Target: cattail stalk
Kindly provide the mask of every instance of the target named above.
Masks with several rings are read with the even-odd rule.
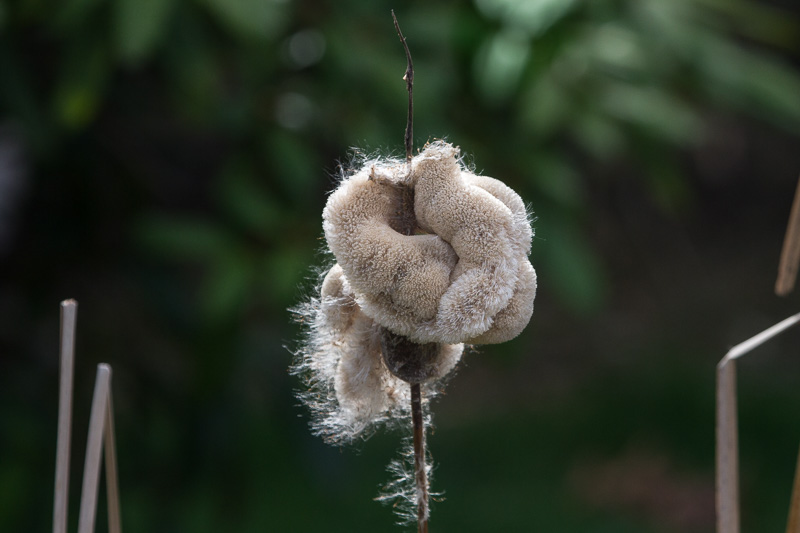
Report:
[[[425,437],[425,424],[423,415],[421,385],[419,381],[414,380],[410,382],[411,404],[411,413],[413,432],[413,442],[417,513],[418,533],[428,533],[429,501],[429,484],[427,475]],[[411,173],[411,163],[413,155],[413,81],[414,75],[413,64],[409,48],[393,10],[391,11],[394,25],[404,49],[407,60],[407,67],[403,78],[406,82],[408,94],[408,113],[404,140],[409,176]],[[416,223],[413,214],[413,190],[409,186],[403,193],[402,218],[402,225],[401,232],[406,235],[413,234]],[[419,346],[416,356],[422,359],[424,352],[436,352],[438,347],[430,344]],[[392,343],[382,342],[384,348],[393,349],[399,343]],[[385,360],[396,359],[396,354],[384,354]],[[384,339],[390,335],[385,331],[383,335]],[[400,343],[407,346],[412,343]]]
[[[428,533],[429,499],[428,481],[426,464],[425,431],[421,400],[421,388],[420,383],[411,384],[411,410],[413,429],[413,441],[415,472],[418,529],[418,533]]]

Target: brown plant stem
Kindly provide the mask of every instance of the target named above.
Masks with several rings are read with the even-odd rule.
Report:
[[[723,359],[717,368],[716,459],[716,495],[717,533],[739,533],[740,529],[738,452],[738,436],[736,382],[736,359]]]
[[[414,451],[417,511],[418,533],[428,533],[429,499],[427,471],[425,457],[426,453],[425,446],[425,432],[421,396],[421,387],[419,383],[411,384],[411,409],[413,429],[413,447]]]
[[[798,458],[793,487],[786,533],[800,533],[800,454],[798,454]]]
[[[407,163],[410,165],[413,154],[413,81],[414,75],[413,64],[409,48],[405,39],[393,10],[391,12],[395,28],[405,51],[407,62],[407,67],[403,79],[406,83],[408,94],[408,108],[407,123],[405,133],[405,146]]]
[[[418,533],[428,533],[429,501],[429,491],[426,465],[425,428],[422,404],[421,382],[426,379],[427,363],[435,357],[440,348],[436,343],[416,344],[383,328],[381,341],[384,360],[391,371],[410,384],[415,478],[417,511]],[[404,139],[408,172],[410,177],[413,154],[413,85],[414,71],[410,51],[393,10],[391,12],[395,28],[405,51],[407,62],[407,66],[404,76],[408,93],[408,105],[407,122]],[[416,228],[413,204],[413,188],[407,185],[403,188],[401,199],[399,227],[395,229],[405,235],[413,235]]]
[[[800,180],[796,189],[794,200],[792,206],[782,249],[779,266],[779,271],[775,287],[775,293],[779,296],[787,296],[794,288],[800,264]]]
[[[60,379],[56,466],[53,525],[53,533],[67,533],[67,523],[70,450],[72,419],[72,402],[74,363],[74,357],[77,311],[78,304],[74,299],[61,301]]]

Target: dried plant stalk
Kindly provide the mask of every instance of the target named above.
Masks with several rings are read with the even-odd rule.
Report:
[[[121,516],[118,483],[116,449],[113,411],[112,390],[109,382],[106,405],[106,410],[104,434],[105,456],[106,479],[108,518],[109,533],[121,533]]]
[[[716,485],[717,533],[739,533],[740,526],[739,507],[738,438],[737,415],[736,380],[736,364],[734,359],[724,359],[717,368],[717,418],[716,435],[717,441],[716,464],[717,470]]]
[[[308,329],[291,371],[302,377],[308,389],[299,395],[313,412],[312,430],[334,444],[366,438],[376,426],[411,419],[412,433],[407,454],[390,465],[390,472],[398,474],[378,500],[392,503],[400,516],[417,522],[420,533],[428,530],[431,467],[425,449],[426,426],[431,426],[426,407],[461,358],[465,344],[496,344],[518,336],[532,316],[537,276],[528,258],[533,234],[529,211],[518,194],[497,179],[476,175],[464,166],[458,147],[441,140],[428,143],[420,154],[413,155],[413,66],[407,44],[394,15],[394,24],[407,58],[405,78],[409,99],[405,144],[406,160],[376,157],[343,179],[327,200],[322,219],[328,249],[337,260],[321,278],[318,295],[292,310]]]
[[[738,439],[736,373],[736,359],[746,354],[796,324],[800,321],[800,312],[787,318],[730,349],[717,366],[716,459],[717,470],[716,477],[717,533],[740,533],[739,474],[738,469]],[[795,486],[791,514],[797,505],[797,490]],[[789,530],[793,533],[800,533],[795,530]]]
[[[427,475],[425,441],[425,429],[422,409],[420,384],[411,384],[411,404],[413,431],[413,444],[415,464],[415,473],[418,529],[418,533],[428,533],[429,503],[429,483]]]
[[[109,515],[109,530],[113,533],[121,532],[119,517],[119,505],[117,487],[116,461],[112,422],[110,389],[111,367],[106,364],[99,364],[97,370],[97,374],[90,418],[78,529],[78,533],[94,533],[97,499],[101,460],[104,442],[106,439],[106,461]]]
[[[779,266],[778,277],[776,281],[775,290],[776,294],[780,296],[784,296],[790,293],[794,288],[800,263],[800,180],[798,184],[796,191],[785,236]]]
[[[408,96],[408,104],[407,123],[405,133],[404,141],[406,153],[406,161],[409,166],[409,172],[413,153],[413,88],[414,72],[413,63],[409,48],[405,39],[393,10],[391,10],[394,25],[405,51],[407,62],[407,67],[402,80],[406,81]]]
[[[109,366],[102,364],[98,366],[90,419],[82,489],[78,533],[90,533],[94,531],[96,513],[97,493],[99,481],[101,458],[103,443],[104,424],[107,410],[107,398],[111,374]]]
[[[72,401],[75,335],[77,315],[77,301],[70,299],[61,302],[59,410],[58,419],[54,504],[53,533],[66,533],[67,524],[69,473],[69,464],[71,433]]]
[[[429,501],[429,483],[427,475],[425,440],[425,427],[422,406],[421,386],[419,382],[410,382],[412,428],[413,430],[413,442],[416,494],[418,533],[428,533]],[[412,58],[406,41],[393,10],[391,12],[395,28],[405,51],[407,62],[407,67],[403,78],[406,82],[408,97],[408,105],[407,122],[404,140],[409,176],[411,172],[411,165],[413,154],[413,86],[414,72]],[[408,198],[412,193],[412,189],[408,188],[404,191],[404,212],[409,214],[408,222],[404,223],[401,232],[406,235],[413,234],[415,224],[413,214],[413,198]],[[418,352],[423,352],[425,347],[437,348],[435,344],[419,345]],[[390,354],[384,353],[384,359],[389,360],[395,359],[397,354]],[[390,332],[384,330],[382,337],[393,336]],[[384,347],[388,347],[389,343],[383,342]]]
[[[91,411],[78,526],[79,533],[90,533],[94,531],[100,470],[100,460],[105,443],[105,461],[109,533],[121,533],[121,526],[113,411],[111,391],[111,367],[101,363],[98,368]],[[67,533],[67,519],[72,405],[75,333],[77,314],[77,302],[71,299],[61,302],[60,379],[59,414],[57,441],[56,472],[54,503],[53,533]]]
[[[786,532],[789,533],[800,533],[800,454],[799,452],[793,487]]]

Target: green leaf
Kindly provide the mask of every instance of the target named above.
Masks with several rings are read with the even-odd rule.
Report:
[[[648,157],[644,163],[648,171],[648,184],[652,198],[663,212],[673,215],[684,213],[693,205],[694,195],[681,169],[675,162],[675,158],[667,157]]]
[[[8,118],[13,118],[21,127],[32,152],[39,154],[45,153],[51,149],[56,133],[51,123],[48,111],[42,104],[34,90],[33,73],[27,66],[27,61],[17,55],[8,46],[0,46],[0,99]]]
[[[660,66],[659,62],[653,62],[651,57],[647,55],[648,45],[641,35],[624,25],[608,23],[597,27],[594,31],[588,32],[586,41],[582,43],[583,50],[591,61],[599,68],[620,75],[641,75],[642,73],[657,72]]]
[[[742,0],[700,0],[699,4],[704,4],[731,18],[731,25],[735,26],[738,31],[759,41],[776,45],[790,47],[794,46],[798,37],[798,25],[789,10],[771,6],[765,3]],[[711,12],[708,16],[717,19],[721,18],[718,13]]]
[[[702,134],[702,123],[694,111],[687,105],[668,92],[656,88],[642,87],[624,83],[607,83],[599,95],[600,109],[616,119],[642,127],[650,134],[676,144],[686,144],[698,141]]]
[[[279,186],[287,192],[297,204],[303,204],[311,201],[308,192],[315,189],[315,185],[323,178],[321,167],[314,153],[310,150],[309,145],[296,136],[286,132],[276,131],[266,137],[265,155],[274,175],[279,177]]]
[[[498,33],[487,42],[477,56],[475,69],[476,83],[487,100],[494,103],[506,101],[517,88],[530,53],[530,44],[526,35],[522,32],[505,30]]]
[[[0,507],[0,523],[9,523],[12,517],[14,511],[24,507],[25,503],[25,495],[31,493],[33,482],[29,473],[24,465],[16,462],[9,461],[1,463],[3,467],[0,471],[0,496],[3,499],[4,505]],[[27,448],[11,446],[10,452],[20,451]],[[16,432],[21,432],[21,429],[17,426]]]
[[[302,284],[304,279],[309,273],[309,266],[313,258],[313,251],[306,248],[286,248],[278,252],[270,254],[264,258],[264,266],[261,273],[263,285],[270,299],[274,302],[279,302],[283,308],[296,300],[299,288]]]
[[[138,238],[141,242],[152,250],[171,258],[196,260],[209,258],[220,255],[230,248],[234,239],[229,233],[210,221],[162,215],[151,215],[139,221],[135,230]]]
[[[622,153],[627,147],[627,139],[625,134],[622,130],[609,116],[586,110],[576,116],[572,128],[575,136],[582,146],[595,157],[602,160],[611,158]]]
[[[570,12],[575,7],[581,3],[577,0],[476,0],[477,7],[487,16],[493,18],[500,18],[504,20],[505,24],[525,31],[529,36],[534,37],[541,35]]]
[[[61,75],[54,93],[53,103],[55,114],[61,123],[70,128],[78,129],[92,121],[103,102],[104,94],[110,73],[110,65],[106,51],[102,46],[98,46],[94,40],[87,40],[77,43],[73,49],[68,53],[61,66]]]
[[[557,83],[553,76],[548,73],[540,76],[539,80],[528,88],[523,95],[522,108],[522,120],[527,129],[542,137],[552,136],[567,123],[572,111],[573,103],[569,100],[569,96],[564,87]]]
[[[201,291],[201,304],[205,318],[211,321],[225,321],[234,318],[245,302],[254,278],[255,269],[254,263],[245,251],[232,249],[225,253],[215,256],[210,264],[210,270],[206,276]]]
[[[244,38],[270,38],[283,28],[286,21],[286,3],[279,0],[198,0],[206,5],[211,12],[225,25],[238,36]]]
[[[59,29],[63,31],[73,30],[81,24],[88,18],[90,14],[102,4],[103,0],[64,0],[57,3],[53,15],[53,24]]]
[[[560,220],[544,215],[537,225],[537,248],[541,248],[538,253],[543,265],[542,279],[540,283],[546,283],[570,309],[579,313],[591,313],[603,305],[607,297],[608,290],[605,272],[601,263],[572,221]]]
[[[771,58],[742,49],[708,35],[704,41],[704,52],[698,59],[700,69],[706,77],[708,87],[712,93],[724,101],[752,114],[761,115],[775,124],[794,132],[800,132],[800,77],[789,66]]]
[[[163,53],[159,58],[163,63],[172,99],[172,105],[196,122],[212,127],[217,127],[213,122],[218,116],[221,93],[222,67],[214,48],[208,25],[196,11],[180,11],[180,24],[175,24],[166,36]]]
[[[168,21],[174,5],[174,0],[114,0],[115,16],[114,20],[115,26],[114,37],[117,51],[122,60],[128,63],[133,64],[140,62],[150,54],[163,36]]]
[[[546,195],[556,204],[571,208],[581,208],[585,201],[585,192],[582,180],[567,158],[562,154],[541,150],[531,156],[531,179],[540,191]]]
[[[231,164],[220,176],[219,191],[220,200],[226,211],[236,218],[247,230],[255,233],[263,238],[269,237],[280,223],[284,215],[283,211],[276,201],[272,199],[256,181],[255,175],[249,165],[240,161]]]

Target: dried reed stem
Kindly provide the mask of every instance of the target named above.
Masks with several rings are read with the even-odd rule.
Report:
[[[421,388],[419,383],[411,384],[411,407],[413,430],[413,441],[415,473],[418,529],[418,533],[428,533],[429,503],[429,496],[427,472],[426,465],[425,430],[421,398]]]
[[[405,38],[401,31],[399,24],[393,10],[391,12],[395,28],[403,46],[406,55],[407,63],[407,67],[403,78],[406,82],[408,97],[408,105],[407,122],[404,139],[407,163],[410,165],[413,155],[413,85],[414,73],[413,64],[409,48]]]
[[[72,401],[75,335],[77,315],[77,301],[69,299],[61,302],[60,337],[60,370],[59,403],[54,504],[53,533],[66,533],[67,525],[69,475],[69,464],[71,433]]]
[[[797,313],[772,326],[730,349],[721,362],[720,366],[724,364],[726,361],[738,358],[742,356],[791,327],[800,322],[800,313]]]
[[[716,472],[716,489],[717,533],[739,533],[740,524],[739,513],[738,435],[737,422],[736,373],[735,359],[724,359],[717,367],[717,375]]]
[[[95,524],[101,458],[106,422],[108,415],[111,368],[104,363],[98,366],[90,418],[81,500],[78,528],[78,533],[93,533]]]
[[[800,322],[800,312],[787,318],[730,349],[717,366],[716,459],[716,487],[717,533],[740,533],[739,476],[738,465],[738,434],[736,378],[736,360],[791,327]],[[799,497],[794,495],[793,506]]]
[[[780,259],[778,277],[776,281],[775,290],[776,294],[780,296],[784,296],[790,293],[794,289],[800,262],[800,182],[799,180],[792,206],[789,220],[785,236]]]
[[[415,478],[417,511],[418,533],[428,533],[429,501],[429,489],[426,464],[425,433],[425,426],[422,405],[421,385],[417,380],[410,383]],[[408,97],[408,104],[407,121],[404,140],[409,176],[411,172],[411,163],[413,156],[413,86],[414,72],[412,58],[406,41],[393,10],[391,12],[395,28],[405,51],[407,62],[407,67],[403,78],[406,82]],[[416,221],[413,215],[413,189],[408,187],[403,190],[401,211],[404,216],[399,231],[406,235],[412,235],[415,229]],[[424,351],[436,347],[430,345],[418,345],[416,357],[422,357]],[[384,354],[386,360],[391,360],[395,358],[391,355]],[[384,338],[393,336],[388,332],[384,332]],[[383,346],[390,346],[385,341]]]
[[[800,533],[800,453],[799,453],[793,486],[793,490],[791,499],[788,519],[786,533]]]
[[[118,484],[116,449],[113,411],[112,390],[109,382],[106,406],[105,428],[104,433],[105,457],[106,479],[108,518],[109,533],[121,533],[121,517]]]

